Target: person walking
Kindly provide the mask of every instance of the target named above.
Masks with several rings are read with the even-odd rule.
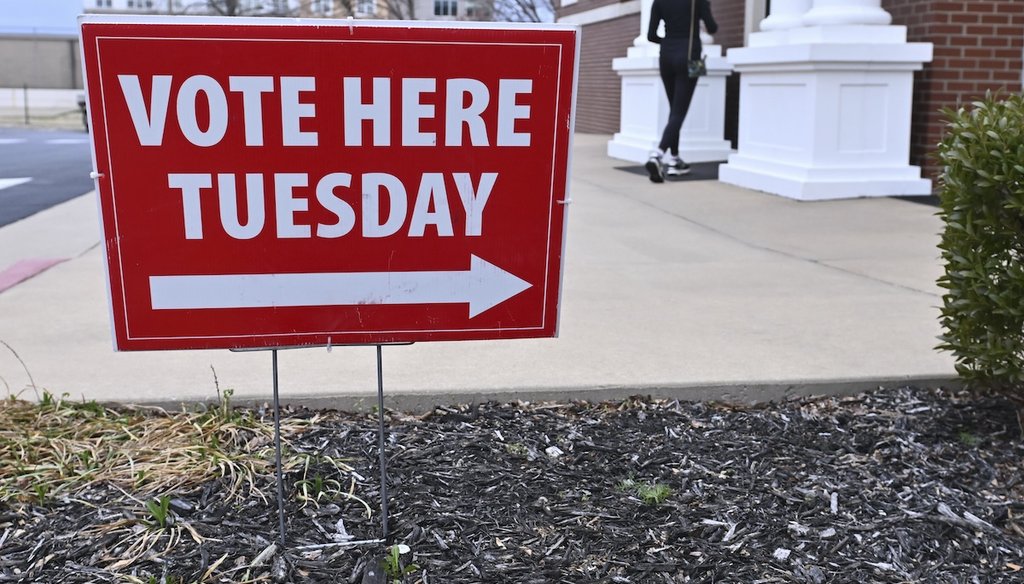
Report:
[[[647,37],[649,41],[660,45],[659,69],[670,106],[669,117],[657,150],[652,152],[645,166],[651,181],[657,183],[663,182],[666,176],[678,176],[690,173],[690,167],[679,156],[680,130],[688,111],[698,80],[696,76],[690,77],[689,62],[700,58],[702,54],[699,24],[702,20],[708,32],[713,35],[718,28],[711,11],[710,0],[653,0]],[[658,26],[663,20],[665,24],[665,37],[658,37]]]

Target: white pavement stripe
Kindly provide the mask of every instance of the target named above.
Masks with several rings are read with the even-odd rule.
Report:
[[[423,304],[468,303],[471,318],[531,287],[529,283],[475,256],[471,256],[470,271],[278,274],[153,276],[149,277],[153,310],[176,309],[329,306],[366,304]]]
[[[88,143],[88,138],[62,138],[60,139],[51,139],[46,141],[47,144],[58,145],[67,145],[84,144]]]
[[[0,178],[0,190],[26,183],[33,179],[29,177],[24,178]]]
[[[0,145],[11,145],[23,143],[27,140],[24,139],[16,138],[0,138]]]

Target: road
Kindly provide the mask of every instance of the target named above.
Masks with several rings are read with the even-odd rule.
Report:
[[[93,180],[88,176],[92,167],[88,133],[82,131],[24,128],[0,128],[0,227],[25,218],[45,209],[93,190]]]

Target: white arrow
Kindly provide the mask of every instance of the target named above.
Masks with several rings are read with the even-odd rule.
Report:
[[[265,274],[150,276],[151,301],[153,310],[182,309],[325,306],[371,304],[423,304],[468,303],[470,319],[529,288],[531,284],[472,254],[469,271]]]
[[[0,190],[26,183],[31,181],[33,178],[0,178]]]

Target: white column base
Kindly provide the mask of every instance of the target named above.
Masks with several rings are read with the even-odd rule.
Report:
[[[909,165],[911,112],[914,72],[932,58],[930,43],[870,42],[812,42],[793,44],[770,44],[729,50],[729,59],[741,75],[739,149],[719,170],[720,181],[799,200],[811,200],[900,195],[930,195],[932,182],[921,177],[921,168]],[[796,34],[813,36],[826,34],[825,28],[800,31]],[[887,30],[875,34],[897,38],[903,30]],[[841,26],[835,31],[841,38],[853,29]]]
[[[836,25],[832,26],[807,26],[778,30],[762,31],[750,34],[747,47],[760,47],[797,44],[862,44],[880,45],[889,43],[898,44],[906,44],[907,30],[905,26],[894,25],[890,26],[860,25]]]
[[[642,43],[635,44],[627,49],[627,58],[639,58],[639,59],[652,57],[656,59],[658,58],[660,49],[659,45],[646,41]]]
[[[620,74],[622,82],[620,129],[608,143],[607,152],[610,157],[638,163],[646,161],[651,151],[657,148],[669,114],[669,106],[659,73],[657,52],[651,55],[649,49],[634,47],[629,49],[627,57],[613,60],[613,69]],[[726,160],[733,150],[729,141],[724,139],[725,105],[725,81],[733,68],[721,54],[721,46],[709,45],[704,47],[707,56],[708,75],[700,79],[689,111],[681,131],[680,156],[687,162],[706,162]]]
[[[921,178],[921,168],[916,166],[884,167],[828,168],[799,166],[747,157],[734,153],[727,162],[719,167],[719,181],[803,201],[906,195],[911,196],[931,195],[932,191],[931,180]]]

